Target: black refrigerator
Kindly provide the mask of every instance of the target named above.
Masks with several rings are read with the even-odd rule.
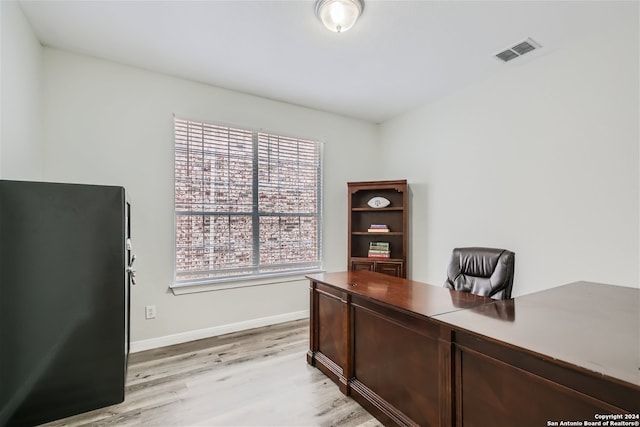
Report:
[[[130,205],[123,187],[0,180],[0,426],[25,426],[38,424],[121,402],[124,398],[129,341],[130,284],[133,279],[131,243]]]

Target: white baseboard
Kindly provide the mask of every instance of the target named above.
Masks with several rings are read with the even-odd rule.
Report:
[[[133,353],[176,344],[217,336],[234,332],[246,330],[301,319],[308,318],[310,314],[309,310],[288,313],[223,325],[155,338],[130,342],[130,352]]]

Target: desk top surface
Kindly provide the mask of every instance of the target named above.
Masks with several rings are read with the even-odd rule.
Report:
[[[640,289],[587,282],[577,282],[518,297],[512,300],[498,301],[466,310],[444,314],[435,318],[452,326],[515,346],[616,379],[640,386]]]
[[[465,309],[492,302],[492,299],[467,293],[457,292],[444,288],[424,283],[368,271],[350,271],[348,272],[322,273],[305,276],[308,278],[348,292],[360,296],[419,315],[429,317],[458,310]]]
[[[498,301],[419,282],[366,271],[312,274],[308,278],[390,306],[431,318],[456,328],[465,330],[511,346],[522,348],[545,357],[629,383],[640,386],[640,289],[587,282],[577,282],[503,301]]]

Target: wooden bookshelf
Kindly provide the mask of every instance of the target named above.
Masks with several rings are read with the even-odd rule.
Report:
[[[397,180],[393,181],[382,181],[348,182],[348,265],[350,270],[370,270],[399,277],[406,278],[406,271],[408,240],[408,185],[406,180]],[[388,243],[388,254],[376,254],[371,257],[369,251],[372,246],[377,249],[383,248],[387,245],[376,245],[376,242]],[[373,207],[369,205],[369,201],[374,198],[383,198],[381,207]],[[386,226],[387,231],[368,231],[373,226],[380,228]],[[372,252],[386,252],[377,250]],[[385,207],[386,201],[390,203]]]

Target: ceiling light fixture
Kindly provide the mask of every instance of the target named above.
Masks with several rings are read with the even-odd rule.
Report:
[[[363,11],[364,7],[364,0],[316,0],[315,13],[328,30],[339,33],[347,31],[353,26]]]

